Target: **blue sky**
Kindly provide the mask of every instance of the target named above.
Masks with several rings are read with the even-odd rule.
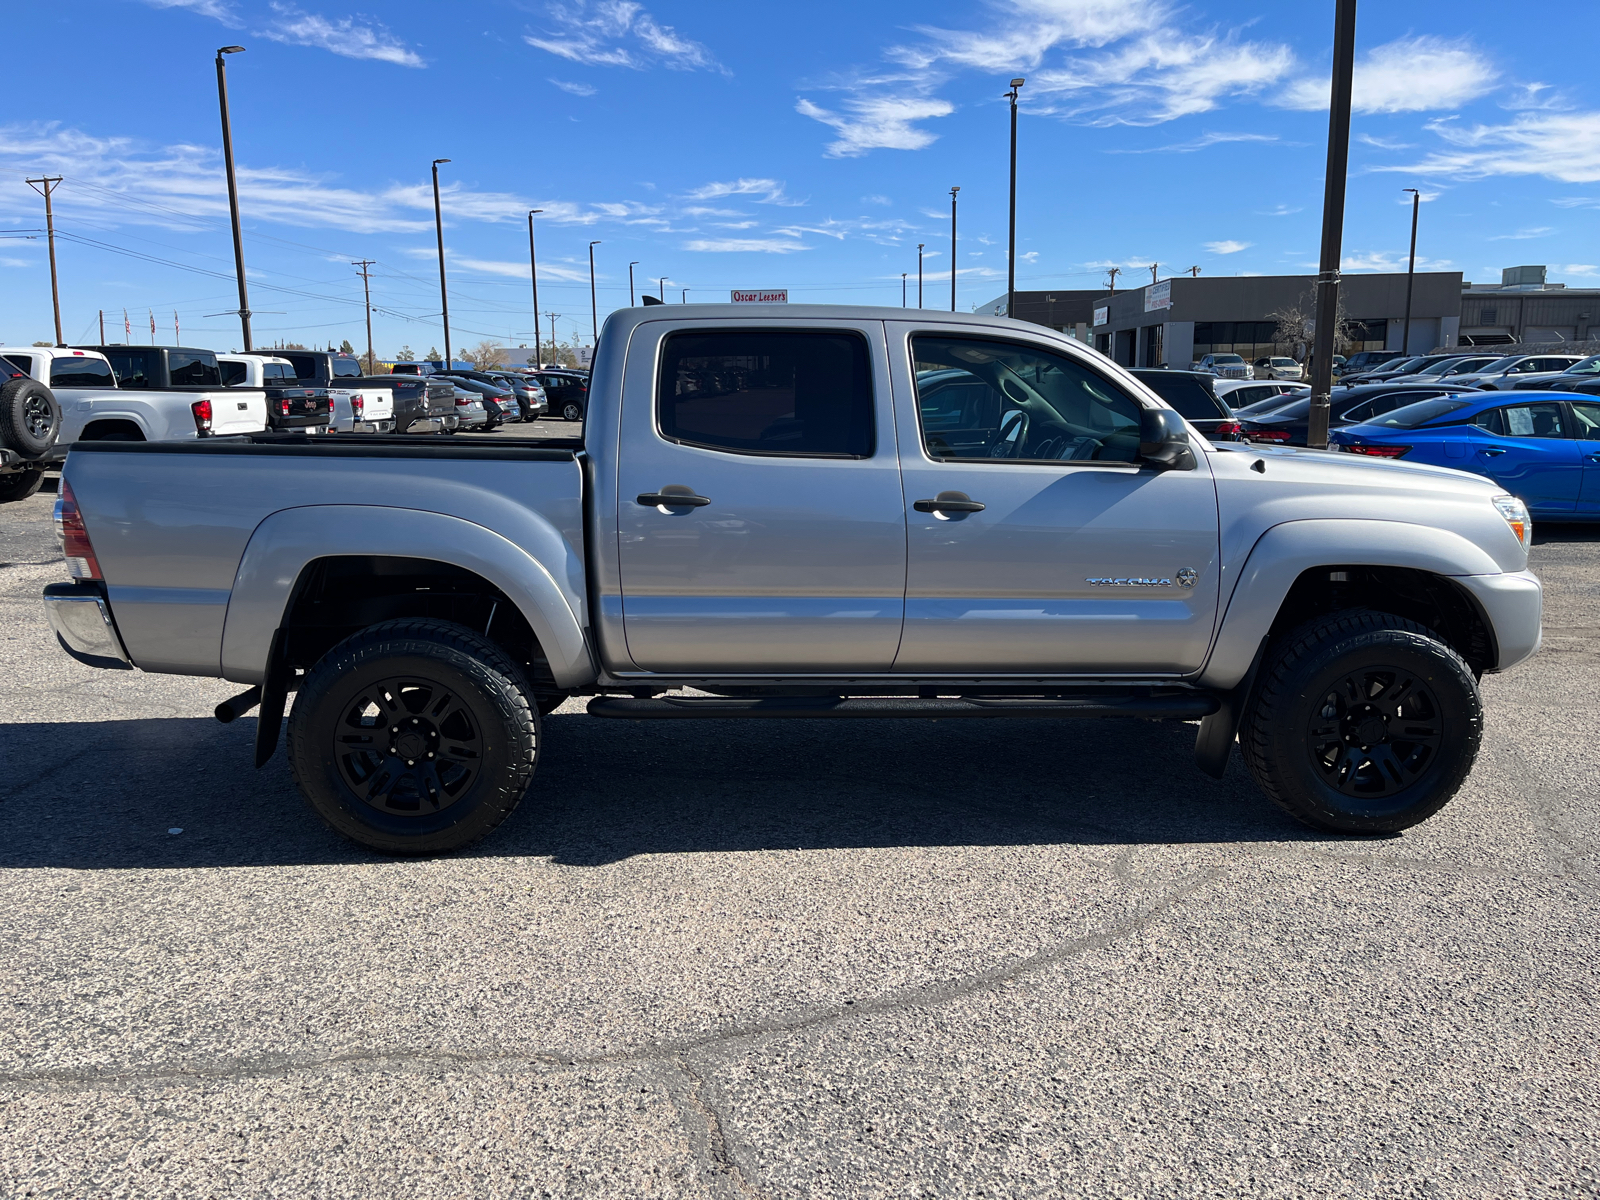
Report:
[[[459,0],[451,5],[289,0],[34,0],[7,20],[6,105],[0,112],[0,230],[40,229],[43,205],[23,177],[55,173],[63,320],[67,340],[96,339],[96,310],[107,310],[107,338],[120,341],[125,308],[137,339],[171,340],[174,310],[186,344],[236,346],[235,299],[212,58],[218,45],[247,46],[230,60],[230,93],[257,342],[365,340],[355,259],[372,259],[377,353],[441,345],[429,161],[441,156],[454,342],[532,342],[525,211],[539,207],[540,309],[557,312],[562,337],[589,328],[588,243],[595,239],[601,314],[628,301],[628,262],[645,288],[664,275],[669,299],[726,300],[729,288],[789,288],[792,300],[898,305],[923,241],[929,306],[949,303],[949,187],[962,187],[957,285],[963,310],[999,295],[1005,281],[1007,80],[1022,74],[1018,286],[1095,288],[1115,264],[1129,282],[1199,266],[1206,275],[1311,272],[1318,248],[1333,0],[1266,5],[1219,0],[938,0],[775,5],[721,0]],[[1577,47],[1596,43],[1600,8],[1571,7],[1558,23],[1509,19],[1502,3],[1369,3],[1359,16],[1355,122],[1345,240],[1347,270],[1404,268],[1410,186],[1424,191],[1419,264],[1497,282],[1501,266],[1546,262],[1555,281],[1600,285],[1600,78]],[[52,336],[44,239],[0,233],[0,339],[14,344]]]

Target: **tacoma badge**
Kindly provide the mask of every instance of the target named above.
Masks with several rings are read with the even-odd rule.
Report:
[[[1104,578],[1088,577],[1086,582],[1094,586],[1171,587],[1174,581],[1169,578],[1153,578],[1139,577],[1117,578]]]

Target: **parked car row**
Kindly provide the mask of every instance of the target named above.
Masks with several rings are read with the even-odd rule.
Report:
[[[566,421],[582,421],[587,399],[587,378],[575,372],[459,372],[366,376],[357,357],[337,352],[278,350],[270,353],[222,354],[190,347],[109,345],[73,347],[0,347],[0,502],[23,499],[39,490],[45,470],[61,461],[74,443],[97,441],[169,441],[257,433],[451,434],[459,430],[492,430],[505,423],[535,421],[554,409]]]

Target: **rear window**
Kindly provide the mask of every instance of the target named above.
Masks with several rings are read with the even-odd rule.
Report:
[[[211,352],[202,352],[173,350],[168,352],[168,364],[170,383],[175,386],[221,387],[221,377],[217,360]]]
[[[1134,375],[1184,417],[1193,420],[1213,420],[1228,416],[1228,410],[1212,394],[1201,380],[1191,375],[1176,373],[1134,371]]]
[[[1436,398],[1406,405],[1370,423],[1380,426],[1407,429],[1415,428],[1448,415],[1468,406],[1472,401],[1444,398]]]
[[[342,356],[332,359],[333,372],[333,378],[360,378],[363,374],[359,360],[355,358]]]
[[[32,369],[32,356],[23,354],[6,354],[0,358],[25,375],[31,375]]]
[[[285,363],[262,363],[264,381],[278,381],[286,383],[299,380],[296,370],[291,364]]]
[[[114,348],[104,352],[110,362],[120,387],[136,389],[153,387],[153,361],[156,351],[128,348]]]
[[[657,395],[657,418],[662,437],[685,444],[746,454],[869,458],[874,448],[873,397],[868,347],[864,337],[843,331],[729,331],[672,334],[663,343]]]

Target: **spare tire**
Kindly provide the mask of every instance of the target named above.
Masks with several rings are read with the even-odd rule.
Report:
[[[50,450],[55,443],[61,427],[61,410],[50,389],[34,379],[22,378],[12,380],[0,387],[0,443],[28,459],[38,458]]]

